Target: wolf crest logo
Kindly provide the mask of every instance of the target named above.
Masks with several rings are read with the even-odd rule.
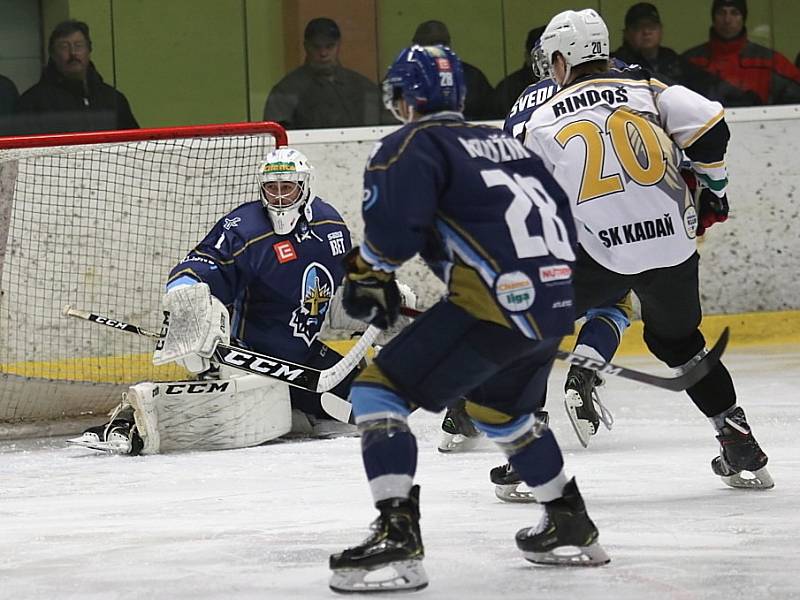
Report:
[[[290,321],[295,337],[302,338],[310,346],[317,337],[320,331],[334,291],[333,278],[328,270],[321,264],[314,262],[307,266],[303,274],[301,292],[300,305],[293,313]]]

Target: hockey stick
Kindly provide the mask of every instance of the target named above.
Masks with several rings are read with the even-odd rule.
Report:
[[[371,325],[345,356],[333,366],[327,369],[321,370],[242,348],[225,344],[218,344],[213,355],[215,361],[240,370],[278,380],[289,385],[317,393],[329,391],[341,382],[356,367],[382,330]],[[99,314],[77,309],[69,305],[63,311],[64,315],[85,320],[107,326],[117,330],[129,332],[148,337],[162,339],[162,334],[147,330],[137,325],[121,321]],[[165,315],[165,326],[169,320]]]
[[[729,338],[729,328],[726,327],[710,351],[705,354],[699,354],[685,364],[675,369],[675,375],[668,377],[659,376],[613,364],[571,352],[560,350],[556,351],[556,358],[577,366],[594,370],[601,374],[611,375],[676,392],[683,391],[699,382],[717,365],[727,345]],[[413,318],[422,315],[421,311],[401,306],[400,313]]]

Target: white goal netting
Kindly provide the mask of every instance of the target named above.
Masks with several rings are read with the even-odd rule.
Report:
[[[19,138],[0,138],[0,438],[23,433],[32,422],[40,432],[42,423],[104,413],[119,401],[121,391],[132,382],[183,376],[174,369],[154,368],[150,361],[154,340],[62,316],[66,304],[159,331],[161,318],[160,303],[167,274],[222,215],[242,202],[257,199],[257,166],[269,150],[285,143],[285,132],[274,123],[246,124]]]

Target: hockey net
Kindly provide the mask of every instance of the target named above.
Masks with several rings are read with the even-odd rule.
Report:
[[[167,274],[225,213],[241,203],[257,198],[256,168],[267,152],[286,143],[286,132],[275,123],[238,123],[192,127],[0,138],[0,438],[73,431],[76,418],[103,415],[118,402],[122,391],[133,382],[181,378],[186,375],[175,368],[152,367],[153,340],[62,316],[64,307],[69,304],[158,331],[161,320],[160,303]]]

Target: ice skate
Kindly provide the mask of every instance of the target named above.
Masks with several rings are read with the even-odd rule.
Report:
[[[89,428],[79,437],[68,439],[67,443],[75,446],[79,446],[112,454],[124,454],[137,455],[143,447],[143,442],[137,431],[136,426],[126,419],[115,419],[109,423]]]
[[[562,497],[544,504],[544,513],[538,525],[518,531],[516,535],[516,542],[526,560],[537,564],[550,565],[583,566],[595,566],[608,563],[610,559],[598,542],[598,530],[587,514],[584,503],[573,478],[565,485]]]
[[[712,469],[714,473],[722,478],[723,482],[733,488],[756,489],[770,489],[774,486],[774,482],[766,467],[768,458],[754,438],[742,408],[738,407],[731,414],[725,418],[725,423],[717,436],[720,446],[720,456],[715,457],[712,461]]]
[[[381,515],[370,525],[371,535],[361,544],[330,556],[329,563],[332,575],[328,586],[337,593],[373,593],[420,590],[429,584],[422,562],[424,554],[419,525],[419,486],[414,486],[408,499],[389,499],[376,503]]]
[[[565,386],[565,409],[575,432],[582,446],[587,447],[591,436],[596,433],[600,422],[610,431],[614,421],[610,412],[601,402],[596,388],[604,384],[604,380],[593,370],[572,365],[569,370]]]
[[[495,494],[497,498],[503,501],[513,503],[533,503],[537,502],[531,492],[519,488],[525,485],[510,463],[507,463],[491,469],[490,474],[490,480],[495,486]],[[549,415],[547,411],[540,410],[535,413],[538,420],[546,425],[549,423]]]
[[[481,438],[481,434],[475,427],[467,413],[465,407],[465,401],[462,400],[455,406],[447,410],[441,426],[443,433],[438,448],[439,451],[445,453],[469,451],[477,446]]]

